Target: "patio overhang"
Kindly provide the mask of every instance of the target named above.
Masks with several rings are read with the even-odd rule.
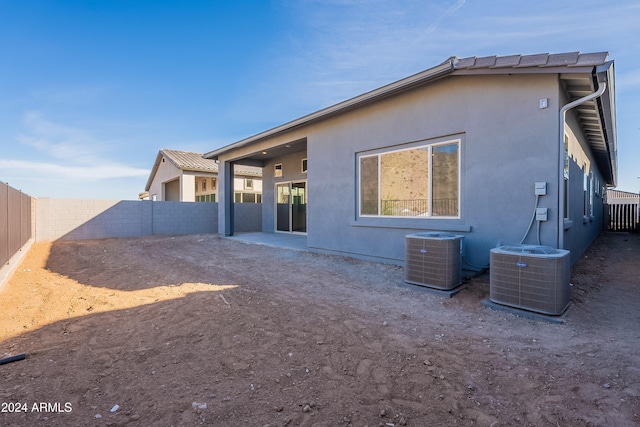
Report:
[[[258,167],[264,167],[265,163],[271,159],[278,158],[291,154],[306,151],[307,147],[307,142],[306,138],[300,138],[283,143],[278,142],[277,144],[273,145],[267,143],[251,145],[247,145],[239,148],[234,151],[231,160],[234,164]]]

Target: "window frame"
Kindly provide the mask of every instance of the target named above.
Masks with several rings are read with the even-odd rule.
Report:
[[[462,138],[445,138],[447,139],[428,140],[424,140],[412,143],[397,145],[370,151],[356,153],[356,181],[357,198],[356,205],[356,218],[379,219],[389,219],[426,220],[424,219],[444,220],[461,219],[462,215],[462,202],[461,198],[462,178]],[[427,215],[417,216],[389,215],[380,215],[380,199],[381,177],[380,169],[381,161],[381,157],[386,154],[397,152],[427,148],[429,161],[428,168],[428,210]],[[457,215],[433,215],[433,149],[437,147],[457,144]],[[378,214],[362,214],[362,158],[378,157],[378,161]]]

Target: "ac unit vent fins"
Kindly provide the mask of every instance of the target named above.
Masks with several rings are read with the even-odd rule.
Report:
[[[550,315],[559,315],[563,313],[569,304],[570,296],[570,251],[543,246],[529,245],[512,245],[491,249],[490,254],[490,300],[496,303],[517,308]]]
[[[443,290],[451,290],[461,284],[461,245],[463,236],[455,235],[446,233],[426,232],[406,236],[405,282],[412,284]]]

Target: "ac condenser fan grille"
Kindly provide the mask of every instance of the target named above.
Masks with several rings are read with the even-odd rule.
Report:
[[[461,284],[461,237],[442,233],[420,233],[406,236],[406,255],[405,282],[444,290],[452,289]]]
[[[503,247],[491,250],[490,283],[490,300],[497,303],[540,313],[554,315],[562,314],[569,304],[570,294],[570,267],[569,252],[553,249],[555,253],[550,254],[532,253],[509,251],[507,247]]]

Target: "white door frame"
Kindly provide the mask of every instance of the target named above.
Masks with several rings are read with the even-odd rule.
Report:
[[[303,232],[297,231],[292,231],[292,224],[293,218],[292,212],[293,202],[293,198],[291,193],[292,185],[299,183],[304,183],[305,195],[305,201],[308,201],[308,180],[304,179],[299,180],[283,181],[276,182],[274,186],[274,228],[275,232],[280,233],[295,234],[306,235],[307,231]],[[289,212],[288,210],[289,224],[289,231],[278,230],[278,185],[289,185]],[[305,230],[307,230],[308,224],[307,220],[308,216],[305,210]]]

